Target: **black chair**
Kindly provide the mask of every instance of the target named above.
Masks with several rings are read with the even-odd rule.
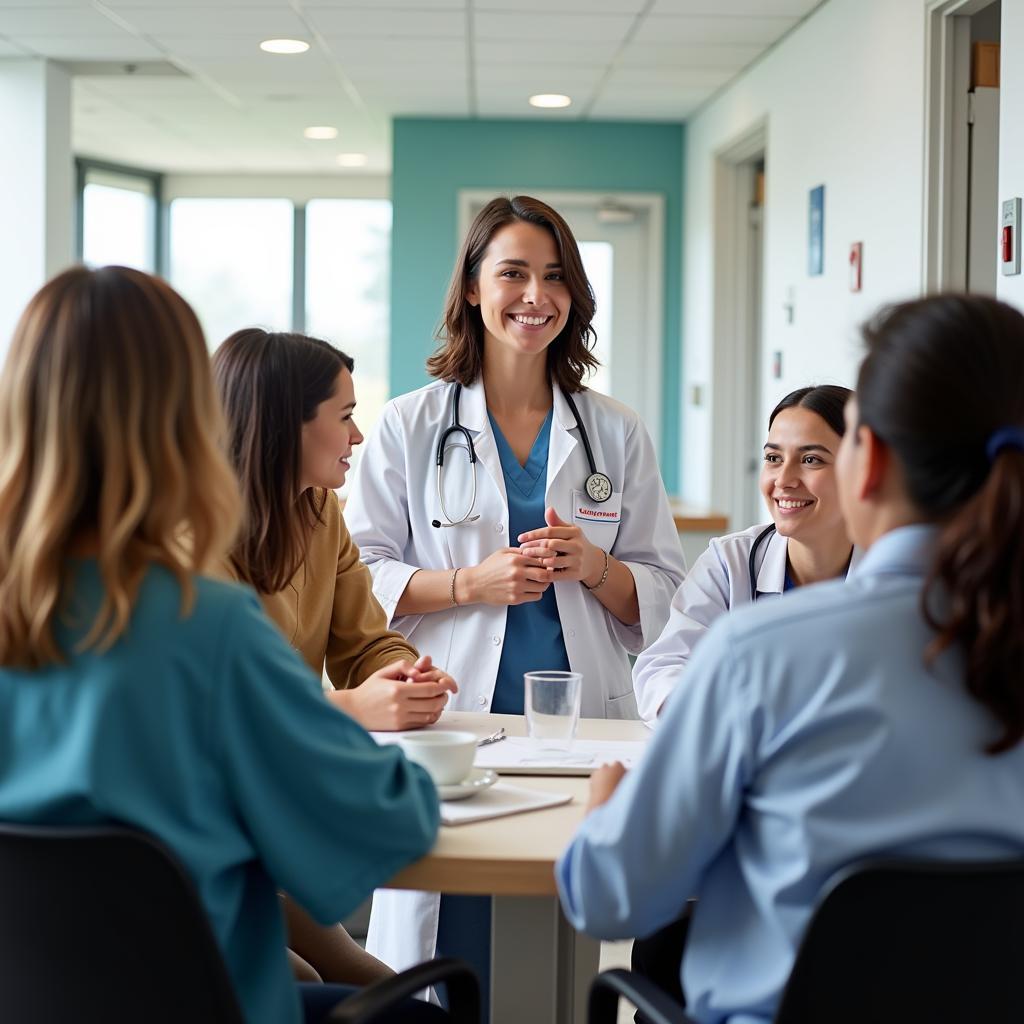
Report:
[[[1024,1022],[1024,987],[1017,972],[1024,958],[1024,861],[970,863],[880,860],[854,865],[836,875],[825,888],[802,941],[775,1018],[775,1024],[1012,1024]],[[590,989],[588,1024],[614,1024],[620,995],[633,1003],[652,1024],[693,1024],[683,1010],[648,980],[623,969],[599,974]]]
[[[0,1019],[11,1024],[138,1024],[244,1024],[229,976],[195,888],[172,854],[152,838],[128,828],[0,825]],[[479,1024],[480,989],[471,968],[461,961],[439,958],[367,987],[337,1005],[329,1020],[335,1024],[371,1024],[375,1015],[430,985],[447,984],[453,1024]]]

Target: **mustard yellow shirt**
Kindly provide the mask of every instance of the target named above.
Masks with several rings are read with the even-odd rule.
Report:
[[[375,672],[400,659],[415,661],[419,655],[401,634],[388,629],[385,614],[373,594],[371,575],[364,564],[344,522],[336,494],[328,490],[322,515],[312,534],[306,559],[285,589],[273,594],[258,594],[265,611],[318,676],[325,670],[336,690],[355,687]],[[226,562],[221,566],[225,577],[238,580],[235,568]]]

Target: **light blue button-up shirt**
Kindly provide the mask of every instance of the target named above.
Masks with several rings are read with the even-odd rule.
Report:
[[[725,616],[708,633],[671,698],[644,761],[624,779],[611,800],[588,817],[556,868],[562,903],[573,926],[602,938],[646,936],[678,916],[688,896],[700,897],[683,961],[682,980],[690,1014],[702,1024],[751,1024],[771,1020],[817,896],[826,880],[841,867],[869,855],[999,858],[1024,854],[1024,745],[994,758],[983,750],[1000,732],[996,723],[964,690],[962,654],[948,651],[929,668],[924,655],[932,636],[920,613],[921,592],[934,535],[926,526],[895,530],[877,541],[848,580],[801,588],[780,601],[760,603]]]

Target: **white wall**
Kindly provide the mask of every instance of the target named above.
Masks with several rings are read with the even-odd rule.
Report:
[[[857,325],[881,303],[919,294],[922,276],[924,101],[924,0],[829,0],[779,45],[698,114],[688,125],[686,136],[684,242],[684,402],[681,476],[687,501],[715,506],[725,474],[735,470],[715,459],[723,408],[715,418],[713,403],[728,401],[728,380],[713,380],[715,217],[714,171],[716,155],[763,120],[767,127],[763,325],[764,351],[760,423],[783,394],[806,383],[851,383],[859,357]],[[808,192],[820,183],[825,185],[825,273],[818,278],[807,275]],[[853,241],[864,242],[863,291],[853,294],[848,289],[848,250]],[[783,306],[789,286],[795,292],[795,319],[788,325]],[[783,353],[783,377],[770,378],[771,352]],[[695,383],[710,400],[695,408],[690,402]],[[1018,159],[1017,169],[1024,178],[1024,161]]]
[[[1024,114],[1024,21],[1024,4],[1019,0],[1003,0],[1001,33],[1000,138],[999,201],[1015,197],[1024,197],[1024,132],[1021,127]],[[997,288],[998,297],[1024,309],[1024,275],[1000,277]]]
[[[0,60],[0,125],[4,130],[0,154],[0,293],[0,360],[5,354],[13,328],[30,296],[50,277],[73,260],[73,166],[70,143],[70,78],[67,72],[44,60]]]

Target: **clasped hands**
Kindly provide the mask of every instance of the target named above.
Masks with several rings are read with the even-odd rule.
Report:
[[[422,727],[436,722],[446,706],[449,694],[459,691],[455,681],[442,669],[434,667],[429,656],[423,655],[415,663],[399,660],[372,674],[357,687],[328,693],[329,702],[343,710],[368,730],[397,731]]]
[[[590,586],[598,584],[604,570],[604,551],[588,540],[581,529],[561,520],[554,509],[550,507],[545,510],[545,527],[520,534],[518,538],[520,546],[499,549],[478,565],[460,571],[456,580],[456,598],[459,603],[482,603],[496,605],[516,605],[539,600],[554,581],[581,581]]]

